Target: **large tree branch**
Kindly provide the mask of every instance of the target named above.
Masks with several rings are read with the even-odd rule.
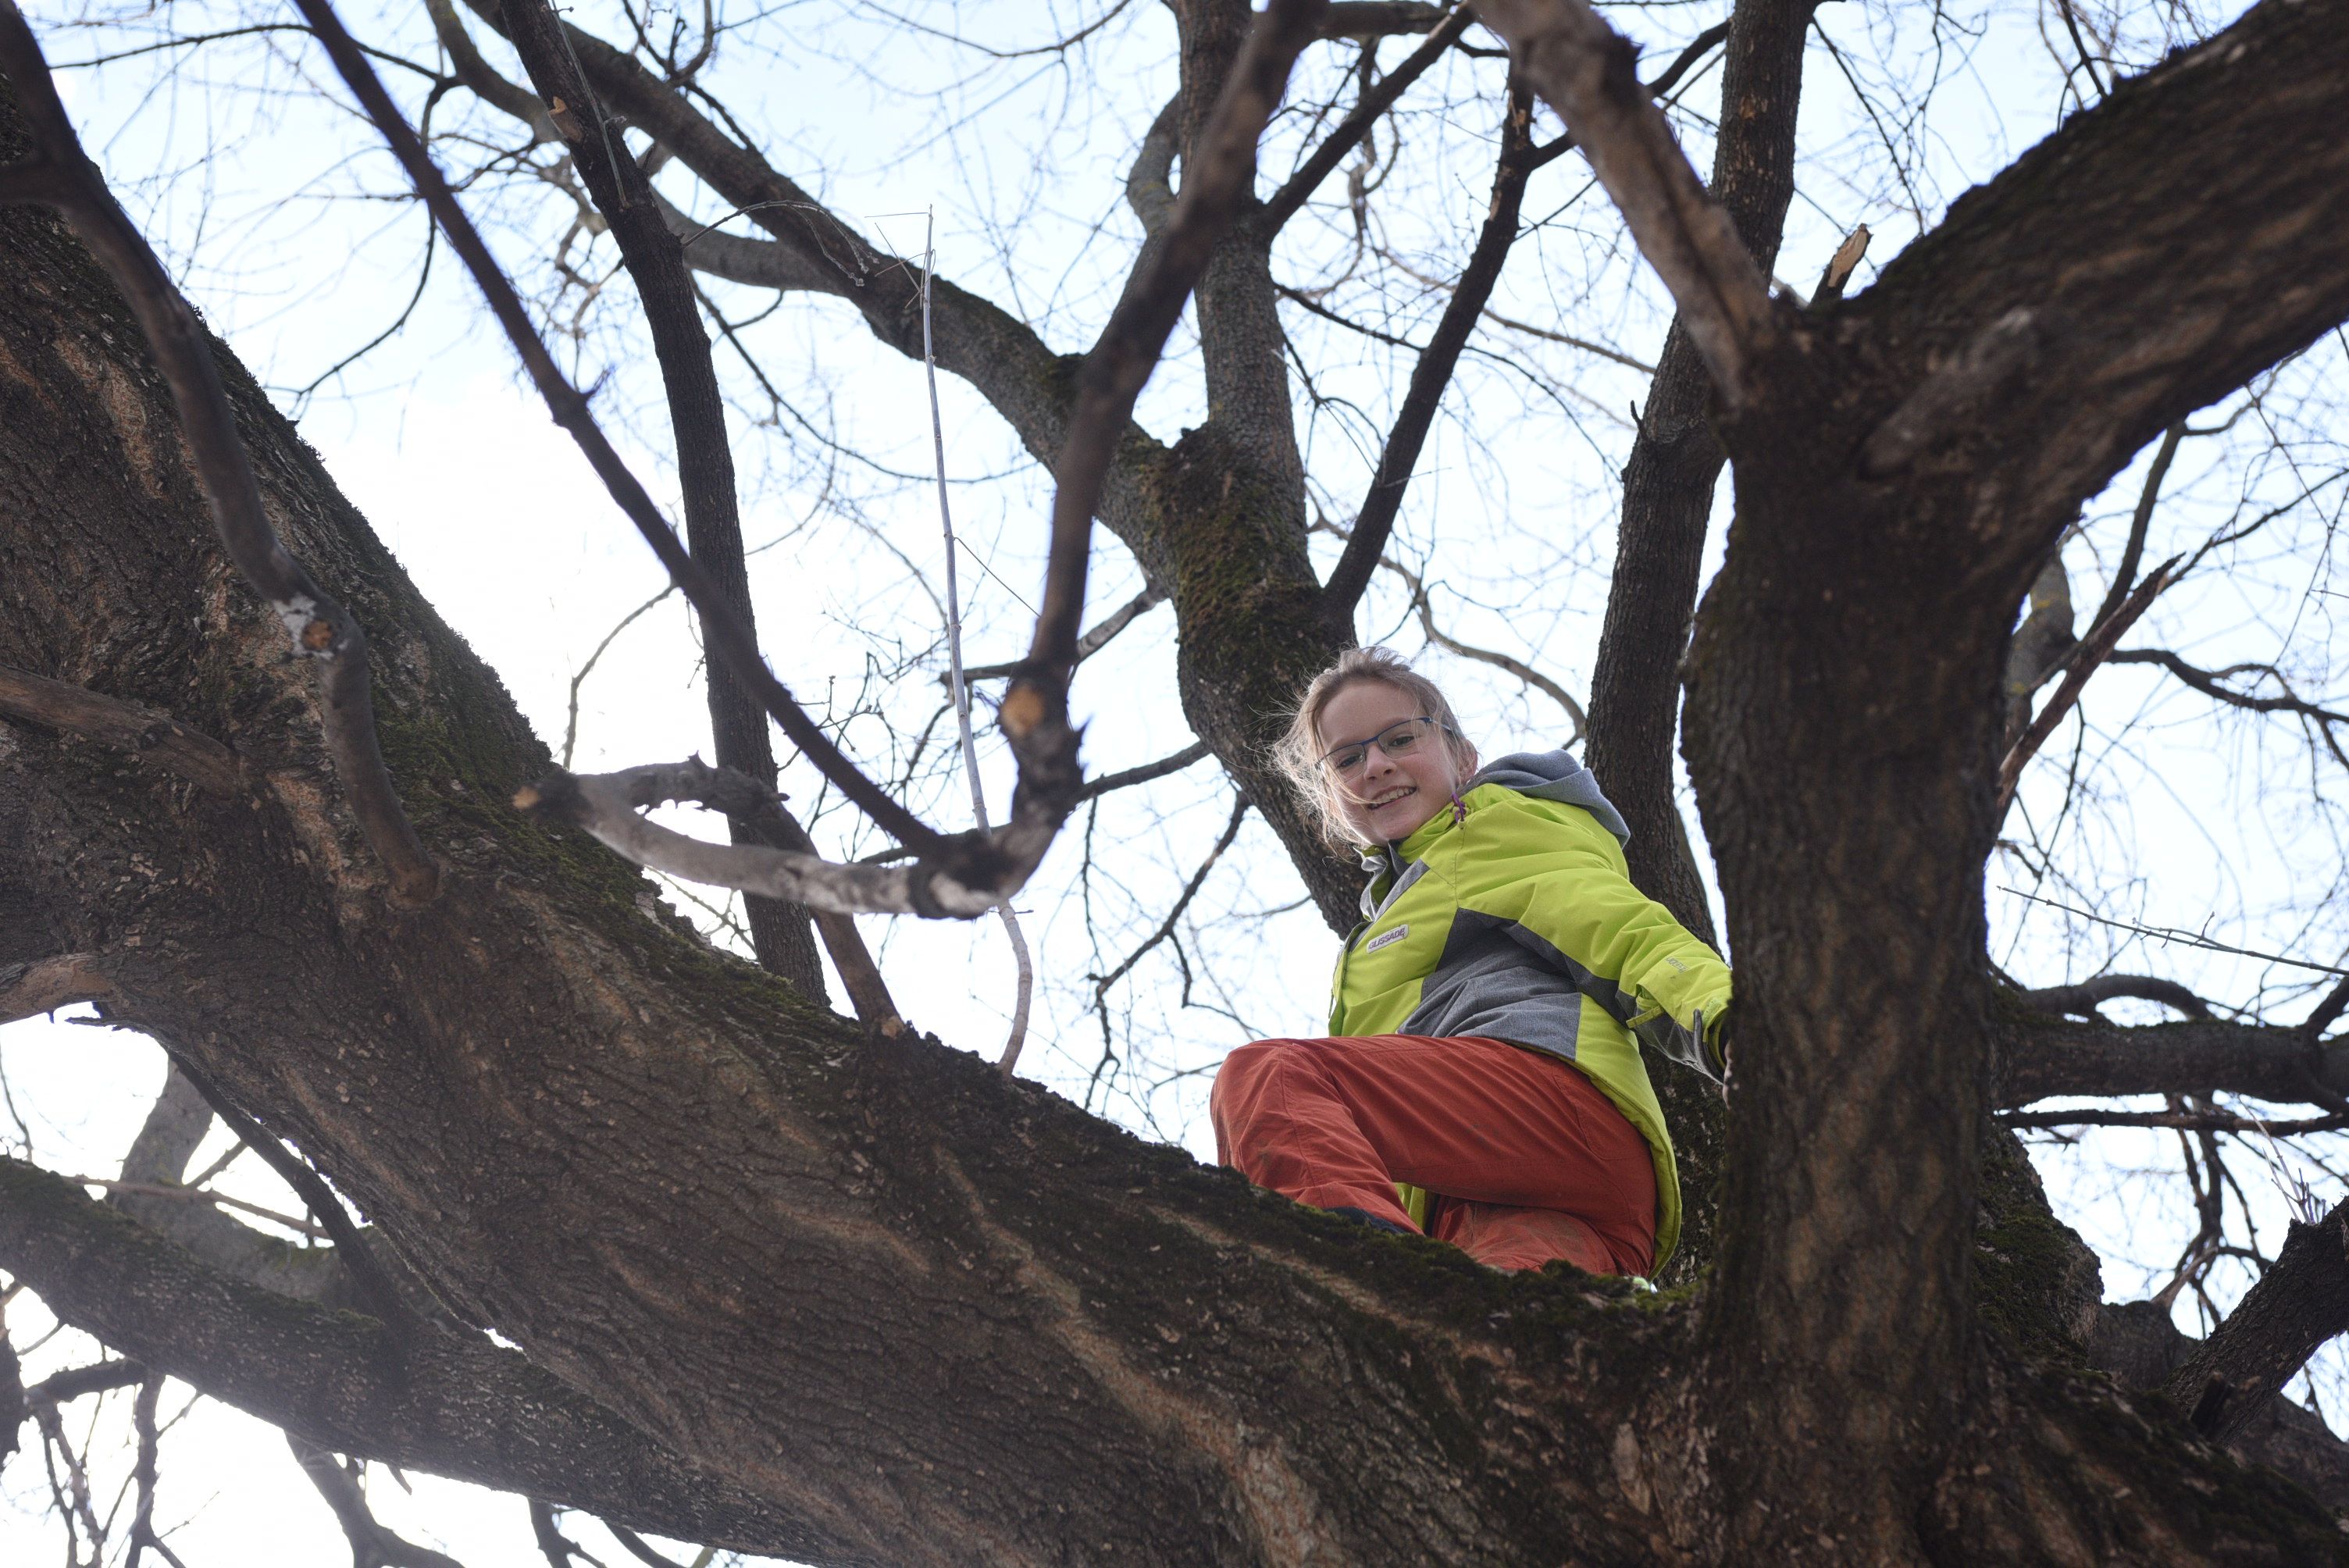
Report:
[[[12,0],[0,0],[0,70],[7,77],[32,137],[34,150],[7,170],[20,183],[15,195],[0,187],[0,199],[41,201],[60,210],[119,286],[169,383],[222,546],[248,584],[270,604],[290,639],[294,654],[321,665],[320,717],[349,807],[388,874],[390,895],[405,904],[429,903],[437,891],[440,872],[424,849],[393,785],[378,740],[365,635],[357,622],[284,546],[267,515],[204,329],[82,149],[36,39]]]
[[[2233,1438],[2263,1411],[2269,1400],[2325,1341],[2349,1330],[2349,1204],[2342,1204],[2314,1222],[2294,1222],[2278,1256],[2233,1311],[2172,1373],[2164,1389],[2200,1433],[2222,1442]]]
[[[57,1316],[148,1366],[324,1448],[502,1489],[556,1498],[657,1532],[782,1555],[853,1559],[856,1553],[837,1529],[784,1512],[671,1457],[593,1403],[490,1341],[431,1327],[398,1344],[374,1320],[295,1301],[216,1272],[60,1180],[15,1159],[0,1159],[0,1264],[31,1286]]]
[[[2011,1006],[2001,1013],[1993,1104],[2014,1108],[2053,1097],[2109,1097],[2158,1093],[2233,1093],[2281,1104],[2323,1103],[2349,1097],[2349,1047],[2337,1042],[2313,1047],[2303,1029],[2202,1018],[2131,1026],[2094,1020],[2061,1019]]]
[[[1945,222],[1887,266],[1874,287],[1827,313],[1837,330],[1906,388],[1869,439],[1875,471],[1907,484],[1951,474],[1995,451],[1981,514],[1994,519],[1973,558],[2001,581],[2030,571],[2075,508],[2168,425],[2221,397],[2349,315],[2349,149],[2333,130],[2349,112],[2349,32],[2339,0],[2261,4],[2221,34],[2129,81],[1951,207]]]

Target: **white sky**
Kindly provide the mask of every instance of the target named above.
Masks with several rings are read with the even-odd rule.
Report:
[[[728,57],[727,88],[781,164],[896,249],[918,249],[923,210],[936,210],[940,271],[1040,321],[1056,347],[1084,345],[1132,251],[1117,191],[1133,144],[1171,84],[1164,17],[1146,3],[1105,32],[1091,79],[1066,77],[1050,59],[977,69],[944,45],[820,7],[787,57]],[[616,623],[660,587],[655,565],[474,314],[470,289],[442,253],[408,330],[300,407],[303,432],[437,607],[502,676],[542,735],[560,748],[571,673]],[[394,189],[367,136],[294,89],[289,40],[219,50],[173,79],[152,56],[62,78],[90,143],[213,324],[282,399],[389,323],[412,289],[422,220],[408,206],[350,197]],[[2209,722],[2206,707],[2142,670],[2106,671],[2086,703],[2086,756],[2137,719],[2059,857],[2106,913],[2338,964],[2340,846],[2277,727]],[[1528,656],[1576,692],[1586,690],[1611,552],[1614,488],[1640,377],[1585,356],[1552,401],[1472,358],[1451,401],[1474,411],[1486,443],[1440,428],[1407,505],[1398,547],[1429,565],[1456,635]],[[872,656],[928,656],[877,698],[910,731],[936,708],[943,657],[930,592],[942,556],[933,491],[844,463],[826,480],[818,443],[744,425],[738,431],[750,542],[763,632],[775,667],[804,698],[852,701]],[[1250,1034],[1313,1033],[1323,1006],[1331,939],[1310,911],[1243,919],[1297,899],[1295,874],[1253,820],[1204,889],[1185,935],[1202,965],[1190,1009],[1164,948],[1112,996],[1112,1022],[1150,1044],[1158,1087],[1129,1081],[1099,1103],[1123,1121],[1204,1153],[1206,1068]],[[2054,127],[2054,72],[2031,9],[1996,5],[1977,43],[1953,40],[1930,133],[1873,122],[1815,48],[1805,109],[1806,170],[1779,271],[1804,290],[1849,224],[1868,221],[1880,263],[1917,231],[1899,186],[1865,158],[1880,132],[1917,144],[1924,217]],[[1211,766],[1103,803],[1097,944],[1076,884],[1083,822],[1074,823],[1019,904],[1047,976],[1023,1069],[1081,1099],[1102,1049],[1088,983],[1156,924],[1226,820],[1230,798]],[[188,1562],[339,1563],[342,1536],[271,1429],[204,1401],[165,1440],[161,1515]],[[2329,692],[2334,487],[2277,529],[2274,547],[2164,602],[2150,628],[2198,661],[2279,660]],[[0,1068],[39,1161],[79,1175],[111,1172],[162,1078],[160,1051],[112,1031],[37,1021],[0,1030]],[[1017,651],[1039,573],[1046,490],[984,404],[944,381],[971,663]],[[750,335],[811,422],[916,476],[928,463],[919,367],[876,347],[843,306],[792,300]],[[2107,1297],[2125,1300],[2157,1284],[2191,1223],[2176,1169],[2169,1134],[2101,1133],[2084,1153],[2042,1159],[2059,1207],[2105,1254]],[[673,600],[630,628],[584,690],[578,765],[586,769],[673,758],[707,747],[691,628]],[[2069,923],[1999,889],[2034,886],[2023,861],[2002,855],[1988,876],[1997,958],[2033,985],[2121,964],[2293,1016],[2285,972]],[[1514,254],[1495,308],[1655,355],[1666,319],[1619,247],[1589,261],[1580,236],[1613,234],[1611,216],[1588,198]],[[997,925],[866,922],[904,1009],[951,1044],[995,1052],[1010,1006],[1010,965]],[[1185,745],[1163,608],[1081,671],[1075,694],[1094,771],[1155,758]],[[1329,408],[1310,426],[1309,460],[1331,515],[1349,516],[1399,380],[1351,339],[1299,335]],[[1390,248],[1455,257],[1485,198],[1486,128],[1414,127],[1412,203],[1391,198]],[[415,1476],[412,1500],[378,1468],[370,1491],[388,1522],[478,1567],[539,1563],[519,1501]],[[600,407],[658,495],[667,489],[657,418],[643,356],[602,315],[568,346],[585,377],[616,370]],[[1489,754],[1564,739],[1562,715],[1467,664],[1431,656]],[[2147,561],[2194,542],[2245,490],[2266,499],[2293,475],[2243,474],[2187,449]],[[1932,52],[1908,12],[1840,4],[1820,14],[1858,75],[1908,72]],[[37,1460],[19,1458],[0,1483],[0,1562],[33,1561],[57,1549]],[[543,254],[558,197],[502,186],[469,199],[512,265]],[[2068,561],[2084,617],[2102,593],[2113,521],[2136,497],[2134,472],[2090,509],[2091,537]],[[912,6],[999,45],[1046,36],[1045,7]],[[124,47],[126,35],[64,24],[101,12],[36,6],[54,63]],[[1142,409],[1166,438],[1198,417],[1187,343]],[[1666,52],[1720,14],[1713,4],[1619,13],[1619,24]],[[1345,229],[1339,210],[1300,221],[1294,276],[1330,277]],[[2079,726],[2066,723],[2025,785],[2030,820],[2052,819]],[[832,848],[870,850],[801,769],[785,782]],[[1092,597],[1097,614],[1132,593],[1133,569],[1104,533]],[[916,807],[947,827],[968,820],[958,774],[918,784]],[[1403,600],[1382,583],[1363,630],[1418,647]],[[1537,177],[1529,215],[1564,204],[1584,180],[1574,158]],[[184,33],[267,12],[181,0],[162,15]],[[427,58],[418,11],[348,21]],[[249,1159],[219,1185],[261,1203],[292,1204]],[[88,1357],[69,1334],[30,1358],[28,1377]],[[2281,1197],[2241,1171],[2271,1243],[2281,1231]],[[1389,328],[1417,336],[1440,297],[1404,302]],[[20,1347],[46,1330],[38,1306],[19,1303],[8,1325]],[[2329,346],[2294,374],[2337,386],[2340,357]],[[1000,816],[1009,774],[989,749],[990,798]],[[574,1532],[608,1563],[619,1553],[583,1522]],[[849,744],[881,747],[878,722],[858,721]],[[1526,341],[1487,331],[1478,343],[1519,355]],[[765,302],[718,290],[738,318]],[[2294,449],[2317,463],[2323,421]],[[1350,434],[1345,398],[1371,411]],[[1710,76],[1688,100],[1709,113]]]

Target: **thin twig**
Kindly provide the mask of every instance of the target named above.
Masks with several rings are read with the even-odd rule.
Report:
[[[2119,637],[2134,625],[2174,579],[2180,560],[2173,557],[2130,593],[2129,597],[2083,640],[2071,656],[2064,680],[2005,756],[2000,769],[1995,817],[2002,819],[2015,793],[2022,770],[2077,700],[2087,680],[2111,655]]]
[[[932,428],[938,502],[945,543],[945,581],[950,679],[959,738],[978,830],[988,832],[989,822],[971,724],[969,690],[962,662],[956,539],[951,517],[932,332],[931,281],[935,274],[934,218],[926,223],[921,293],[923,321],[923,351]],[[1005,1077],[1011,1077],[1027,1033],[1032,996],[1034,973],[1031,954],[1009,897],[996,905],[1015,958],[1016,996],[1009,1034],[999,1065]]]
[[[2105,925],[2177,944],[2253,958],[2306,971],[2349,977],[2349,968],[2314,964],[2273,954],[2215,942],[2204,935],[2177,928],[2152,927],[2110,919],[2040,895],[2003,887],[2002,892]]]
[[[1118,789],[1154,780],[1187,768],[1209,755],[1210,748],[1206,740],[1195,740],[1192,744],[1171,755],[1154,762],[1100,776],[1088,781],[1081,793],[1080,799],[1088,800]]]
[[[330,1239],[332,1233],[323,1226],[222,1193],[192,1186],[182,1187],[159,1183],[68,1175],[63,1179],[85,1186],[93,1186],[128,1196],[150,1197],[203,1203],[238,1210],[316,1239]]]
[[[1109,1029],[1104,1001],[1109,989],[1158,945],[1171,939],[1181,918],[1200,890],[1209,873],[1235,841],[1251,803],[1244,791],[1236,795],[1231,815],[1221,835],[1184,888],[1163,923],[1151,935],[1107,974],[1092,976],[1095,985],[1094,1009],[1101,1018],[1105,1039]]]
[[[566,727],[560,764],[567,769],[573,766],[578,723],[581,687],[605,652],[626,629],[676,592],[677,585],[673,583],[627,614],[608,632],[573,676],[569,684]]]

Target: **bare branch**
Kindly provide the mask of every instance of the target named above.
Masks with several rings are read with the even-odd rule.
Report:
[[[1095,1007],[1100,1008],[1108,990],[1154,948],[1172,936],[1177,924],[1214,867],[1235,841],[1249,809],[1248,798],[1243,793],[1236,795],[1231,815],[1221,834],[1184,889],[1159,928],[1109,973],[1095,977]]]
[[[626,629],[677,591],[673,583],[625,615],[602,639],[572,677],[569,686],[565,732],[559,759],[564,769],[573,767],[577,734],[581,687],[605,654]]]
[[[1159,234],[1173,209],[1174,198],[1170,181],[1173,163],[1179,150],[1182,99],[1179,92],[1164,104],[1146,133],[1124,182],[1127,202],[1142,224],[1146,241]]]
[[[105,996],[113,985],[104,974],[100,955],[80,952],[25,963],[0,965],[0,1024],[41,1015],[75,1002],[92,1000]]]
[[[1260,15],[1214,110],[1159,246],[1146,255],[1082,370],[1060,461],[1046,582],[1031,645],[998,711],[1019,768],[1009,821],[995,833],[935,841],[914,868],[835,866],[752,843],[725,851],[656,827],[636,814],[655,800],[701,799],[730,786],[698,762],[589,778],[557,773],[517,797],[517,803],[562,814],[629,858],[668,874],[800,902],[842,913],[867,911],[973,917],[1023,886],[1077,799],[1076,735],[1067,721],[1067,686],[1076,657],[1092,517],[1136,397],[1222,233],[1250,192],[1257,139],[1327,0],[1283,0]],[[418,181],[439,181],[419,150]],[[301,0],[307,9],[324,10],[324,0]]]
[[[78,1185],[99,1187],[116,1194],[157,1198],[230,1208],[252,1214],[295,1232],[319,1239],[329,1239],[332,1233],[325,1227],[229,1195],[194,1187],[179,1187],[162,1183],[71,1175],[63,1178]]]
[[[811,1561],[847,1555],[852,1548],[829,1526],[792,1514],[674,1456],[512,1350],[428,1324],[402,1346],[375,1320],[286,1298],[218,1272],[58,1179],[15,1160],[0,1160],[0,1264],[30,1285],[58,1317],[145,1364],[318,1446],[510,1491],[548,1496],[668,1534]],[[78,1376],[97,1388],[140,1381],[144,1373],[116,1362]]]
[[[551,1568],[569,1568],[574,1558],[591,1563],[598,1562],[562,1533],[552,1506],[540,1499],[527,1499],[528,1513],[536,1544]]]
[[[1320,28],[1320,36],[1328,39],[1349,38],[1366,40],[1386,36],[1431,33],[1450,22],[1463,7],[1428,3],[1424,0],[1338,0],[1330,5]]]
[[[1586,707],[1557,683],[1518,658],[1506,654],[1465,644],[1444,632],[1434,620],[1430,592],[1422,575],[1390,555],[1381,554],[1377,564],[1404,580],[1426,640],[1455,655],[1499,668],[1547,695],[1566,711],[1575,729],[1567,744],[1579,742],[1588,726]],[[1314,529],[1347,537],[1347,529],[1326,521],[1315,523]]]
[[[731,612],[722,588],[689,555],[640,483],[603,435],[584,397],[567,381],[530,322],[525,309],[424,148],[326,0],[296,0],[346,82],[385,139],[473,277],[557,423],[566,430],[700,616],[709,644],[818,769],[881,827],[906,843],[927,843],[937,835],[861,773],[767,668],[751,634]]]
[[[1530,93],[1519,88],[1508,96],[1487,216],[1465,268],[1427,346],[1415,363],[1405,395],[1343,552],[1323,586],[1322,609],[1329,621],[1350,629],[1356,606],[1384,549],[1417,459],[1460,355],[1487,303],[1516,238],[1522,198],[1530,170],[1532,102]]]
[[[2349,1204],[2343,1204],[2314,1223],[2292,1223],[2281,1253],[2222,1324],[2196,1347],[2168,1380],[2164,1389],[2202,1435],[2223,1442],[2242,1429],[2323,1342],[2349,1329]]]
[[[1159,253],[1144,263],[1150,276],[1132,284],[1085,363],[1056,476],[1050,568],[1028,665],[1005,698],[1000,720],[1015,746],[1064,698],[1039,683],[1056,676],[1062,687],[1074,663],[1091,521],[1116,448],[1137,397],[1220,237],[1252,193],[1257,139],[1279,102],[1297,54],[1313,38],[1328,0],[1273,0],[1253,26],[1197,144]]]
[[[2151,462],[2132,516],[2130,530],[2106,595],[2089,623],[2092,626],[2104,624],[2118,610],[2137,585],[2135,581],[2160,489],[2186,433],[2186,423],[2182,418],[2168,428]]]
[[[390,895],[398,904],[421,905],[436,896],[440,874],[410,824],[380,755],[370,696],[365,635],[355,621],[286,551],[271,526],[207,335],[84,150],[48,75],[38,44],[12,0],[0,0],[0,58],[36,149],[30,159],[50,182],[47,192],[31,197],[57,206],[111,276],[134,313],[168,383],[224,550],[244,580],[269,603],[286,631],[296,656],[317,659],[322,666],[320,712],[326,742],[353,814],[388,876]]]
[[[1565,710],[1575,729],[1567,744],[1578,742],[1588,727],[1588,710],[1565,687],[1526,663],[1506,654],[1465,644],[1444,632],[1435,622],[1429,591],[1421,576],[1390,557],[1381,557],[1380,564],[1402,576],[1409,587],[1423,635],[1432,643],[1461,657],[1492,665],[1542,691]]]
[[[1059,821],[1014,819],[992,834],[967,833],[936,839],[913,866],[838,865],[815,856],[750,843],[715,845],[654,825],[637,813],[646,808],[674,801],[693,801],[731,813],[768,789],[742,775],[714,769],[695,758],[678,764],[646,766],[602,775],[551,774],[516,794],[514,805],[571,822],[635,863],[674,877],[804,903],[812,909],[838,913],[915,913],[928,918],[977,918],[1021,885],[1051,841]]]
[[[2298,1119],[2273,1119],[2213,1111],[2182,1110],[2133,1111],[2078,1107],[2043,1111],[2013,1111],[1998,1113],[1999,1123],[2012,1129],[2044,1129],[2075,1126],[2101,1126],[2171,1129],[2206,1132],[2258,1133],[2277,1137],[2337,1130],[2349,1126],[2349,1117],[2336,1115]]]
[[[1140,593],[1084,633],[1077,643],[1077,662],[1081,664],[1097,653],[1138,616],[1167,600],[1169,593],[1161,586],[1146,586]],[[966,679],[1002,678],[1017,674],[1021,665],[1017,662],[975,666],[966,671]],[[942,682],[950,681],[950,676],[941,676]]]
[[[218,794],[237,794],[252,788],[240,758],[225,745],[166,716],[157,715],[82,687],[0,665],[0,717],[31,722],[157,760],[202,788]]]
[[[1488,308],[1484,314],[1485,319],[1510,330],[1578,348],[1651,376],[1657,373],[1658,366],[1609,345],[1527,323],[1500,314]]]
[[[757,636],[725,406],[692,277],[680,245],[652,200],[648,173],[619,141],[568,46],[563,22],[546,4],[514,0],[504,7],[508,33],[542,99],[551,104],[570,103],[584,120],[565,139],[574,166],[619,248],[653,341],[671,423],[688,550],[753,645]],[[718,763],[771,784],[779,776],[769,726],[759,701],[725,659],[708,666],[706,696]],[[824,985],[804,909],[747,899],[745,915],[758,961],[811,997],[822,999]],[[735,829],[736,838],[765,842],[757,828]],[[558,116],[558,130],[573,119]]]
[[[2297,696],[2287,687],[2283,696],[2268,697],[2236,691],[2220,684],[2225,676],[2251,672],[2282,682],[2282,675],[2268,665],[2242,665],[2214,672],[2190,665],[2175,653],[2165,649],[2131,649],[2109,655],[2109,662],[2121,665],[2149,665],[2160,666],[2193,689],[2223,703],[2252,712],[2296,714],[2324,725],[2349,724],[2349,713],[2327,708]]]
[[[1842,297],[1849,279],[1865,255],[1871,237],[1870,229],[1864,223],[1856,227],[1832,254],[1809,303],[1809,307],[1816,310]]]
[[[2191,1018],[2210,1018],[2209,1007],[2199,995],[2179,983],[2159,977],[2122,975],[2106,975],[2075,984],[2034,989],[2020,993],[2020,1001],[2035,1010],[2078,1016],[2095,1016],[2095,1009],[2104,1002],[2122,998],[2157,1001]]]
[[[639,1535],[625,1527],[605,1521],[605,1527],[623,1548],[651,1568],[688,1568],[654,1550]]]
[[[137,1445],[133,1477],[137,1498],[126,1568],[139,1568],[145,1552],[151,1549],[174,1568],[186,1568],[183,1563],[159,1536],[153,1524],[160,1440],[157,1416],[163,1378],[151,1376],[145,1380],[134,1403],[133,1417]]]
[[[1210,748],[1205,740],[1196,740],[1177,752],[1154,762],[1111,773],[1088,780],[1081,792],[1080,799],[1084,800],[1118,789],[1151,781],[1183,770],[1209,755]]]
[[[2086,682],[2110,656],[2118,638],[2132,627],[2172,581],[2179,561],[2174,557],[2135,590],[2119,609],[2088,634],[2071,658],[2065,677],[2011,748],[2001,765],[1995,816],[2002,819],[2013,797],[2023,769],[2077,700]]]
[[[289,1432],[286,1437],[297,1463],[335,1513],[351,1545],[355,1568],[464,1568],[456,1559],[405,1540],[376,1521],[357,1479],[330,1451]]]
[[[452,0],[424,0],[436,34],[449,56],[450,67],[460,82],[481,99],[529,127],[535,143],[560,141],[560,134],[541,100],[532,91],[504,79],[482,57],[458,14]]]
[[[2029,611],[2009,642],[2003,684],[2007,709],[2004,728],[2005,743],[2011,747],[2029,728],[2032,697],[2046,681],[2066,666],[2079,648],[2069,576],[2064,565],[2060,542],[2049,553],[2028,592]]]
[[[123,1359],[101,1362],[57,1373],[24,1392],[27,1407],[36,1403],[63,1404],[88,1395],[142,1383],[150,1375],[140,1362]]]
[[[2329,1109],[2349,1090],[2349,1049],[2312,1040],[2305,1029],[2201,1018],[2131,1026],[2092,1018],[2077,1022],[2016,1010],[2001,1012],[1993,1104],[2012,1109],[2054,1097],[2112,1097],[2153,1093],[2233,1093],[2277,1104],[2316,1103]]]
[[[1423,74],[1461,36],[1475,16],[1468,5],[1458,5],[1432,29],[1428,39],[1361,97],[1361,100],[1249,221],[1261,233],[1275,233],[1287,223],[1418,77]]]
[[[1479,17],[1509,42],[1517,68],[1563,118],[1645,255],[1676,301],[1682,325],[1704,360],[1725,406],[1734,410],[1749,399],[1753,362],[1762,343],[1775,334],[1765,282],[1727,214],[1713,201],[1678,147],[1662,115],[1636,77],[1636,51],[1582,0],[1479,0]]]
[[[941,415],[937,393],[933,325],[934,242],[926,235],[922,294],[923,357],[932,433],[936,485],[945,552],[945,619],[949,657],[948,679],[976,827],[980,833],[988,832],[990,823],[971,722],[970,691],[963,663],[961,614],[957,566],[957,544],[952,519]],[[1029,945],[1009,898],[995,905],[1015,960],[1016,996],[1006,1046],[998,1064],[1007,1078],[1012,1075],[1027,1036],[1033,993],[1034,967]]]

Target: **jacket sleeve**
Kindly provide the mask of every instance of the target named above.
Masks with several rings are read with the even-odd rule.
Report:
[[[1462,907],[1506,922],[1509,936],[1564,974],[1585,994],[1660,1053],[1716,1078],[1723,1076],[1720,1035],[1732,996],[1731,971],[1717,954],[1630,882],[1619,842],[1589,813],[1573,805],[1519,798],[1495,803],[1475,814],[1462,839],[1454,878]]]

